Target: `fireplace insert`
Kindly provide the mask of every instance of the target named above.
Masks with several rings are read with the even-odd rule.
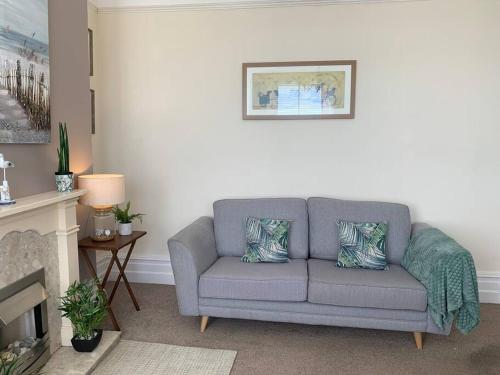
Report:
[[[1,361],[4,365],[15,361],[16,373],[29,374],[35,373],[47,362],[50,355],[47,310],[47,292],[45,288],[45,282],[44,269],[41,269],[19,280],[0,289],[0,355]]]

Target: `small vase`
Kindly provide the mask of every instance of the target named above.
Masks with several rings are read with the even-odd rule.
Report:
[[[74,337],[71,340],[72,345],[74,349],[78,352],[91,352],[97,347],[101,340],[102,336],[102,329],[97,329],[96,334],[92,339],[88,340],[84,340]]]
[[[132,234],[132,223],[119,223],[118,226],[118,231],[120,235],[124,236]]]
[[[61,174],[57,172],[55,173],[56,187],[58,192],[69,192],[73,191],[73,172],[71,172],[67,174]]]

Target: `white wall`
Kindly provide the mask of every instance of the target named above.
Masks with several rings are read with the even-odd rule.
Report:
[[[94,170],[124,172],[127,177],[127,192],[135,209],[148,213],[143,226],[150,234],[137,244],[136,258],[168,259],[166,241],[170,236],[201,215],[211,214],[213,200],[229,197],[294,196],[322,196],[402,202],[409,205],[414,220],[427,221],[443,229],[472,251],[479,271],[500,274],[500,234],[498,230],[500,174],[499,120],[500,56],[500,2],[487,0],[435,1],[238,10],[170,12],[103,12],[98,15],[98,106],[100,123],[94,145]],[[356,59],[358,63],[356,118],[351,120],[282,121],[242,121],[241,116],[241,63],[246,62],[314,60]]]

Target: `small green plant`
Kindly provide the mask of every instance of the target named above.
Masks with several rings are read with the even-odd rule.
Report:
[[[122,224],[126,224],[131,223],[133,220],[138,219],[142,224],[142,218],[145,214],[138,213],[136,214],[130,214],[129,212],[131,203],[129,201],[126,206],[125,209],[121,209],[118,205],[113,208],[113,212],[117,221]]]
[[[8,359],[5,353],[0,353],[0,375],[20,375],[24,372],[21,369],[20,363],[19,362],[19,358],[12,359]],[[36,370],[30,374],[35,375],[42,375],[45,373],[41,373],[39,369]]]
[[[59,162],[58,165],[58,169],[57,174],[70,174],[69,163],[69,144],[67,132],[67,128],[66,123],[59,123],[59,140],[60,146],[57,150]]]
[[[62,316],[68,318],[72,323],[74,330],[74,334],[76,338],[84,340],[91,340],[95,335],[95,331],[103,321],[106,315],[107,299],[106,293],[97,287],[97,280],[91,280],[83,282],[73,282],[68,289],[63,297],[60,298],[60,303],[59,310],[63,312]]]
[[[17,375],[21,373],[20,368],[19,370],[18,360],[16,359],[11,360],[7,360],[4,356],[0,355],[0,375]]]

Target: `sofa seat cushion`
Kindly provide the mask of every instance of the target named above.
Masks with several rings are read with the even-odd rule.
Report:
[[[378,270],[355,269],[339,268],[334,261],[314,259],[308,259],[308,266],[309,281],[308,290],[308,301],[313,303],[355,307],[360,307],[425,311],[427,307],[427,295],[425,287],[403,268],[398,265],[390,264],[389,269],[384,271]]]
[[[307,262],[303,259],[292,259],[287,263],[247,263],[241,262],[239,257],[221,257],[204,273],[200,276],[199,287],[199,297],[253,300],[294,301],[307,301]]]

